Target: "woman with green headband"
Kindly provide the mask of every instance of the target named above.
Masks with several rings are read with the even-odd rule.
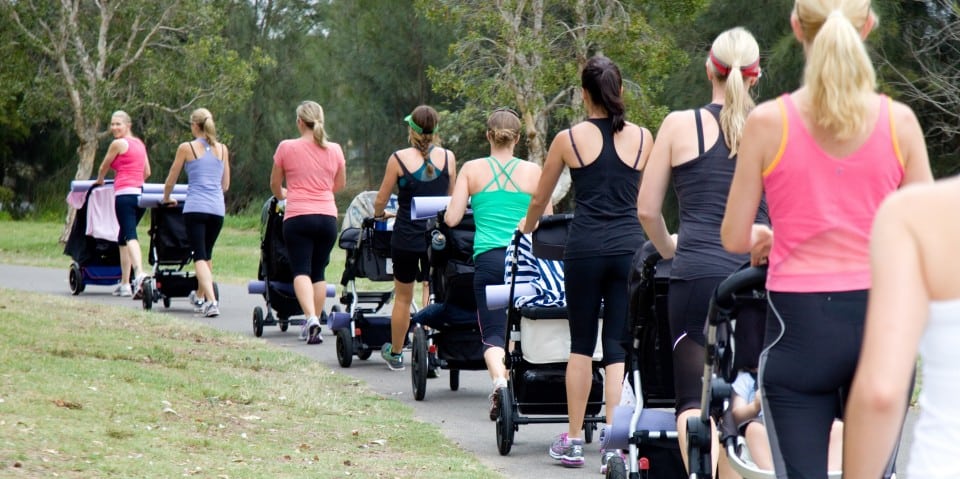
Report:
[[[424,304],[429,292],[426,281],[429,272],[427,259],[426,220],[411,220],[411,205],[413,197],[436,196],[447,196],[451,194],[456,175],[455,155],[450,151],[440,147],[440,139],[436,133],[439,117],[436,110],[426,105],[419,105],[404,120],[408,128],[408,139],[411,146],[395,152],[387,159],[386,170],[374,204],[374,216],[380,219],[384,218],[384,210],[394,188],[398,190],[398,205],[391,243],[395,289],[394,304],[391,319],[391,342],[382,345],[381,354],[391,370],[404,370],[402,350],[409,327],[411,306],[415,281],[424,282]]]

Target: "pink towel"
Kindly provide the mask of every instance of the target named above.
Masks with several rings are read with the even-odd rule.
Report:
[[[72,191],[66,196],[66,200],[67,204],[75,209],[80,209],[83,205],[85,199],[86,193],[85,191]]]
[[[114,193],[114,188],[110,185],[106,185],[102,187],[94,189],[90,194],[87,207],[87,216],[86,235],[101,239],[112,241],[116,241],[119,236],[119,225],[115,214]]]

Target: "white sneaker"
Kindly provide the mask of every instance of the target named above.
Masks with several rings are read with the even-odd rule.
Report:
[[[132,296],[131,286],[127,283],[128,284],[119,284],[113,292],[113,296],[128,297]]]
[[[306,320],[301,326],[301,332],[300,330],[299,340],[303,341],[307,341],[309,334],[308,327],[308,323]]]
[[[315,316],[309,319],[306,325],[307,333],[308,333],[307,344],[313,345],[314,344],[320,344],[324,341],[321,332],[321,326],[318,318]]]
[[[217,302],[208,302],[204,304],[203,311],[203,315],[208,318],[216,317],[220,315],[220,313]]]
[[[143,281],[148,277],[142,273],[133,279],[133,283],[131,288],[134,295],[134,299],[138,299],[142,298],[142,287]]]
[[[203,299],[198,297],[195,290],[189,293],[188,298],[191,303],[195,308],[195,312],[202,312],[198,308],[202,307],[204,303]]]

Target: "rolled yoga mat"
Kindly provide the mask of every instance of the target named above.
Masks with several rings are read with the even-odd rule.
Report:
[[[142,208],[151,208],[161,206],[161,201],[163,198],[163,193],[141,193],[138,203],[138,206]],[[170,197],[175,200],[181,205],[186,199],[186,193],[178,194],[174,193]]]
[[[509,299],[510,285],[505,284],[503,285],[486,285],[486,291],[487,307],[491,310],[502,309],[507,307]],[[525,296],[531,296],[537,294],[536,288],[529,283],[517,283],[514,293],[514,298]]]
[[[248,282],[248,294],[263,294],[266,287],[266,282],[264,281],[252,280]],[[292,283],[287,283],[271,282],[276,289],[288,294],[293,295],[294,291]],[[331,298],[336,296],[336,286],[332,284],[327,284],[327,288],[326,297]]]
[[[634,405],[618,405],[615,409],[613,422],[605,434],[602,434],[600,447],[608,450],[613,449],[627,449],[629,444],[629,429],[634,409]],[[676,419],[672,410],[665,410],[644,408],[641,413],[636,430],[676,432]]]
[[[84,193],[89,190],[92,185],[94,184],[95,180],[71,180],[70,191],[73,192],[77,192]],[[112,184],[114,180],[106,180],[104,184]]]
[[[427,197],[416,197],[412,198],[411,207],[411,219],[416,220],[435,218],[438,212],[446,209],[451,199],[451,196],[429,196]],[[472,214],[472,210],[468,207],[466,212]]]
[[[142,194],[163,194],[164,184],[160,183],[144,183],[142,187]],[[188,190],[188,185],[184,184],[175,184],[173,188],[172,194],[186,194]]]

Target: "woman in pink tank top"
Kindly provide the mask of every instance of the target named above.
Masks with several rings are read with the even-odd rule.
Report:
[[[95,184],[99,185],[103,183],[108,172],[114,169],[115,210],[120,230],[118,240],[121,269],[121,281],[114,292],[115,296],[131,296],[139,300],[140,286],[145,275],[142,265],[142,254],[137,235],[136,228],[145,211],[137,205],[144,181],[151,174],[149,161],[144,143],[131,134],[131,118],[125,111],[115,111],[111,117],[110,131],[114,138],[101,164]],[[133,281],[131,286],[131,268],[133,272]]]
[[[933,181],[924,141],[916,116],[908,107],[876,93],[875,72],[862,41],[878,22],[868,0],[797,0],[789,21],[807,56],[802,88],[757,107],[747,119],[721,231],[723,246],[734,254],[750,252],[754,264],[767,262],[768,316],[759,377],[776,477],[805,478],[827,476],[828,441],[834,417],[843,417],[843,407],[860,351],[870,282],[869,232],[876,211],[884,197],[906,183]],[[764,193],[776,236],[768,227],[752,224]]]

